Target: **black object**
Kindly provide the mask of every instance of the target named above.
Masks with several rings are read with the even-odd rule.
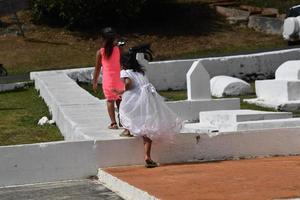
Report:
[[[142,53],[144,54],[144,58],[149,61],[152,61],[153,59],[152,52],[153,54],[153,52],[150,47],[150,44],[146,43],[148,44],[143,44],[136,46],[132,47],[128,50],[128,54],[134,54],[136,55],[138,53]]]
[[[122,40],[121,40],[117,42],[117,45],[120,47],[122,47],[126,45],[126,42]]]
[[[0,77],[5,76],[9,75],[8,74],[7,71],[4,67],[3,64],[0,64]]]
[[[129,48],[128,52],[124,53],[122,53],[121,62],[123,66],[123,67],[133,69],[140,69],[141,67],[136,58],[137,53],[142,53],[144,54],[144,58],[149,61],[152,61],[153,57],[152,56],[152,51],[150,47],[150,44],[143,44]],[[143,68],[142,70],[139,70],[143,73],[144,72]],[[141,66],[144,67],[146,66]]]
[[[300,5],[296,5],[298,6],[294,6],[288,9],[286,18],[291,17],[295,17],[300,16]]]

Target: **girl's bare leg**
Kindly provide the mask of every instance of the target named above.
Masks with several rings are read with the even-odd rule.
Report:
[[[117,99],[119,100],[116,100],[117,109],[119,110],[120,105],[121,101],[121,99]]]
[[[117,108],[118,110],[118,114],[119,126],[122,127],[122,125],[120,121],[119,110],[120,105],[121,101],[121,99],[117,100],[116,101]]]
[[[144,148],[144,159],[147,160],[151,160],[151,156],[150,153],[151,155],[151,150],[152,140],[146,136],[143,136]]]
[[[107,100],[107,108],[109,115],[109,116],[111,120],[111,124],[112,124],[116,123],[115,114],[115,107],[114,105],[115,101],[113,100]]]

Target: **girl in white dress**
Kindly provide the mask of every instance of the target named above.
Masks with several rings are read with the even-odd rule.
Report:
[[[161,96],[156,91],[152,84],[148,80],[144,73],[144,71],[137,61],[134,54],[128,54],[123,56],[122,61],[121,79],[125,82],[125,91],[113,90],[118,94],[122,95],[122,100],[119,111],[121,123],[125,129],[124,131],[127,135],[132,134],[135,136],[142,136],[144,143],[144,158],[146,163],[145,167],[155,167],[158,165],[150,157],[152,140],[159,138],[169,139],[175,134],[179,133],[182,126],[182,121],[166,104]]]

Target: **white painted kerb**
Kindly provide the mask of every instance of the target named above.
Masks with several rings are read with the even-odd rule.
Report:
[[[157,200],[159,199],[155,197],[146,192],[127,183],[115,177],[101,169],[100,170],[99,168],[98,173],[99,182],[103,184],[111,190],[115,192],[123,198],[125,199],[132,200]]]

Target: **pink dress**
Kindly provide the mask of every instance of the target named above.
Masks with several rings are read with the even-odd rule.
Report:
[[[119,48],[115,46],[111,56],[108,60],[105,56],[104,48],[101,48],[100,50],[102,66],[102,74],[103,72],[102,81],[102,86],[104,95],[107,100],[117,100],[121,98],[119,95],[115,94],[112,90],[113,89],[123,90],[124,88],[124,84],[120,78],[120,52]]]

